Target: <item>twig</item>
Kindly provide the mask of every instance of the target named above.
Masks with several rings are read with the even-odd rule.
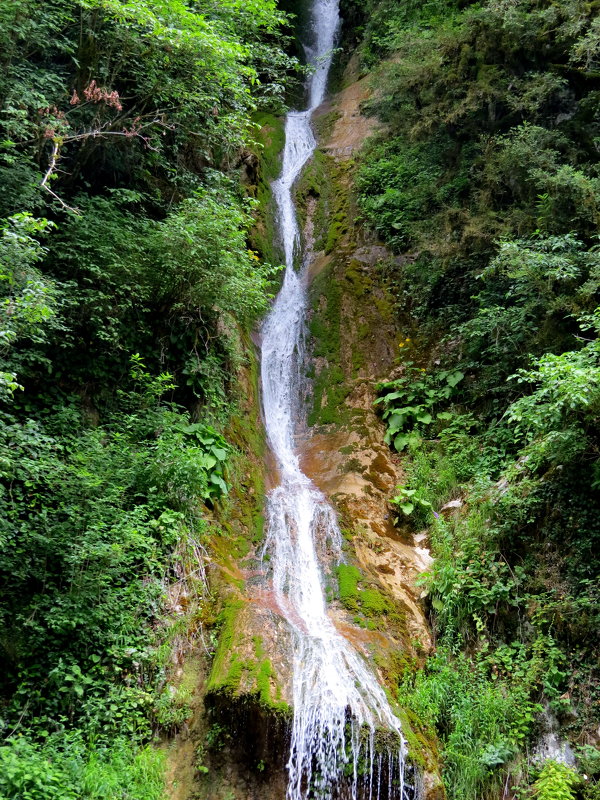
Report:
[[[140,138],[148,149],[157,153],[158,149],[149,144],[148,138],[142,135],[141,131],[156,124],[167,129],[171,127],[159,119],[155,118],[137,129],[117,131],[104,130],[100,128],[69,136],[52,139],[52,149],[49,166],[39,186],[59,202],[64,209],[80,216],[80,210],[70,206],[66,203],[50,188],[49,181],[56,171],[60,153],[60,147],[66,143],[93,138],[112,136],[119,136],[131,139]]]
[[[56,168],[60,151],[59,140],[54,138],[53,143],[52,152],[49,166],[40,185],[40,187],[46,191],[60,203],[64,209],[72,212],[78,215],[82,212],[77,209],[69,206],[52,190],[48,184],[49,180]]]

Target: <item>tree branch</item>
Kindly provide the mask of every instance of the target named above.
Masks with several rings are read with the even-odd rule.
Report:
[[[158,149],[150,145],[147,137],[142,135],[143,130],[157,125],[166,129],[172,129],[169,125],[160,119],[156,117],[137,128],[133,127],[129,130],[115,131],[98,128],[69,136],[61,137],[54,137],[52,141],[52,149],[49,164],[41,182],[40,187],[50,194],[53,198],[59,202],[63,208],[76,214],[80,214],[79,209],[70,206],[61,199],[50,187],[49,182],[55,173],[60,155],[61,146],[66,143],[110,136],[118,136],[130,139],[137,138],[141,139],[147,148],[156,152]]]
[[[40,186],[62,205],[63,208],[76,214],[80,214],[79,210],[68,205],[51,189],[48,183],[54,172],[55,172],[60,152],[60,139],[54,139],[51,154],[50,163],[41,183]]]

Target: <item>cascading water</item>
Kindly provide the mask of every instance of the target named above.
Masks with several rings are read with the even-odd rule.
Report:
[[[360,796],[373,800],[380,797],[403,799],[410,795],[404,780],[405,747],[399,724],[382,689],[363,658],[336,629],[328,615],[324,596],[324,564],[341,559],[341,536],[334,511],[322,494],[301,471],[294,443],[294,432],[301,415],[301,372],[304,359],[304,320],[307,309],[306,264],[297,272],[294,265],[300,250],[300,236],[291,187],[317,146],[311,125],[312,111],[323,101],[339,19],[339,0],[314,0],[312,10],[312,44],[305,49],[314,70],[308,81],[308,109],[287,114],[286,137],[281,177],[272,184],[278,210],[279,229],[285,252],[286,269],[282,288],[263,327],[261,372],[264,410],[268,440],[279,465],[281,483],[268,495],[268,533],[265,547],[270,550],[274,593],[281,611],[291,627],[294,651],[293,678],[293,713],[287,800],[305,800],[309,797],[332,798],[349,794],[355,800]],[[376,729],[389,730],[396,745],[384,752],[374,744]]]

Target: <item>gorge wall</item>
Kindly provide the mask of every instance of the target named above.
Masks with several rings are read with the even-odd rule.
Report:
[[[374,126],[361,112],[360,104],[370,94],[365,82],[358,77],[354,61],[344,71],[343,88],[316,110],[313,119],[319,145],[295,188],[309,268],[309,356],[306,364],[308,425],[296,436],[303,471],[336,507],[343,536],[344,561],[329,577],[327,592],[330,617],[338,631],[374,668],[378,678],[391,694],[406,664],[419,664],[431,650],[432,641],[415,578],[431,563],[425,534],[396,528],[388,500],[402,479],[401,462],[383,442],[384,426],[375,412],[375,385],[397,368],[399,347],[407,337],[391,313],[392,302],[380,274],[391,255],[357,224],[353,185],[354,153]],[[274,595],[261,581],[263,536],[262,520],[249,526],[238,509],[259,508],[262,486],[269,490],[278,478],[260,433],[249,457],[256,479],[248,497],[249,480],[235,493],[231,514],[242,516],[224,529],[238,534],[211,551],[210,580],[215,599],[219,639],[212,662],[202,653],[185,662],[197,664],[194,720],[169,748],[171,796],[177,800],[190,797],[280,799],[285,795],[292,700],[292,659],[289,629]],[[423,777],[425,798],[442,797],[435,740],[423,735],[419,722],[398,709],[411,761]],[[244,377],[248,398],[244,413],[251,425],[261,425],[258,387],[255,375]],[[262,132],[270,145],[277,123],[273,121]],[[388,796],[385,775],[378,790],[381,797]]]

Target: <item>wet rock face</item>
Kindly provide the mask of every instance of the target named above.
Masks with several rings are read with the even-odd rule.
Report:
[[[221,738],[216,737],[206,759],[214,778],[204,781],[205,793],[199,796],[220,800],[222,795],[220,787],[226,785],[235,791],[235,800],[285,800],[291,727],[285,716],[275,716],[247,698],[232,703],[227,696],[217,694],[207,696],[206,702],[209,731],[219,730]],[[368,776],[366,763],[358,764],[359,780],[355,788],[350,774],[341,776],[338,784],[331,787],[328,796],[329,800],[372,800],[377,797],[381,800],[393,800],[398,797],[400,784],[405,786],[405,800],[417,800],[423,796],[423,778],[419,771],[410,766],[406,767],[402,775],[396,759],[388,760],[386,735],[383,731],[378,745],[382,751],[374,755],[373,783]]]
[[[365,117],[360,110],[361,104],[368,99],[370,92],[367,79],[357,80],[350,83],[336,95],[332,102],[325,106],[323,113],[333,111],[336,115],[336,120],[332,132],[320,143],[323,149],[338,159],[346,159],[352,157],[355,151],[359,149],[370,135],[376,130],[378,123],[374,117]],[[347,74],[351,75],[358,71],[357,57],[353,57],[347,68]]]
[[[285,796],[287,781],[286,763],[289,749],[290,729],[289,718],[282,714],[274,713],[248,696],[233,700],[229,695],[216,693],[208,696],[206,702],[210,730],[218,731],[220,738],[216,737],[210,749],[211,768],[221,777],[223,782],[237,788],[236,800],[238,796],[244,800],[282,800]]]
[[[322,178],[311,178],[311,185],[330,187],[306,205],[305,236],[309,251],[312,245],[311,290],[310,349],[314,355],[306,370],[312,389],[309,393],[309,425],[299,437],[303,470],[336,505],[346,537],[348,561],[355,563],[363,575],[363,588],[369,583],[388,598],[394,611],[366,621],[387,639],[387,648],[398,649],[415,658],[431,649],[431,636],[414,579],[432,563],[424,536],[394,527],[389,500],[403,479],[400,459],[383,442],[385,429],[375,410],[375,385],[398,369],[398,345],[404,337],[393,311],[393,303],[381,277],[381,266],[393,256],[380,244],[368,240],[349,223],[354,217],[351,156],[372,130],[373,121],[362,116],[359,107],[369,94],[364,80],[351,83],[320,111],[322,117],[335,119],[320,141]],[[333,239],[324,228],[338,224],[341,232],[329,253],[326,245]],[[347,220],[342,226],[334,211],[345,208]],[[333,613],[343,618],[343,610],[337,609]],[[344,204],[333,197],[345,196]],[[317,250],[324,242],[326,250]]]
[[[360,116],[359,106],[366,96],[364,82],[351,83],[323,112],[334,112],[335,121],[323,139],[317,168],[304,205],[305,240],[313,245],[310,331],[313,356],[307,367],[308,424],[297,433],[302,469],[336,507],[345,541],[345,568],[328,576],[329,616],[339,632],[363,653],[392,694],[406,664],[419,662],[431,648],[431,637],[415,582],[416,576],[430,566],[430,557],[424,536],[395,528],[388,501],[402,478],[401,460],[383,443],[384,428],[375,411],[375,384],[397,369],[398,342],[404,338],[392,312],[392,302],[381,280],[381,266],[391,255],[375,242],[364,240],[351,221],[356,218],[352,197],[352,154],[371,130],[372,122]],[[289,627],[264,578],[259,542],[249,546],[242,555],[233,552],[226,537],[214,554],[209,578],[217,600],[219,643],[201,690],[204,705],[195,728],[181,742],[182,753],[196,764],[190,791],[172,792],[172,800],[284,800],[286,795],[292,688]],[[435,745],[412,736],[408,747],[419,769],[408,768],[405,777],[411,796],[436,800],[443,798],[435,756]],[[359,780],[358,800],[387,800],[396,795],[399,777],[384,761],[375,769],[377,788]],[[352,781],[349,777],[332,790],[331,800],[350,800]],[[254,534],[241,518],[230,527],[249,542]],[[267,489],[277,483],[274,466],[265,465]],[[256,421],[259,406],[256,396],[249,400],[249,413]]]
[[[355,81],[321,111],[335,122],[322,137],[316,171],[322,171],[323,194],[313,193],[306,207],[305,236],[309,247],[313,245],[310,330],[312,359],[307,366],[309,425],[298,435],[303,470],[336,506],[345,538],[346,569],[334,586],[330,614],[339,630],[377,667],[380,679],[392,692],[406,665],[420,663],[433,644],[415,578],[432,565],[425,534],[395,527],[389,502],[397,485],[403,483],[401,459],[384,444],[384,426],[376,413],[376,384],[401,370],[398,345],[405,340],[382,276],[382,267],[393,257],[385,248],[370,240],[350,222],[357,216],[353,198],[352,156],[370,130],[371,121],[361,116],[359,108],[369,93],[362,81]],[[419,766],[421,796],[433,800],[444,797],[434,743],[411,737],[408,744]],[[319,186],[319,180],[311,177],[311,186]],[[382,779],[380,791],[388,791]]]
[[[409,639],[418,641],[420,650],[427,651],[431,645],[431,639],[424,613],[419,601],[419,591],[415,586],[415,577],[430,566],[429,552],[421,538],[408,533],[403,536],[393,525],[388,501],[396,485],[402,481],[401,469],[396,459],[382,442],[383,432],[375,415],[365,410],[361,416],[362,431],[341,429],[335,432],[317,432],[306,436],[302,445],[303,468],[328,497],[333,499],[346,526],[349,549],[366,577],[377,583],[404,612]],[[407,643],[396,641],[393,646],[407,647]],[[411,651],[414,645],[408,644]]]

